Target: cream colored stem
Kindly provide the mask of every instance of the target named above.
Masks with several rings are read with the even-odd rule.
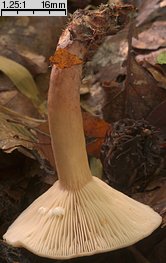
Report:
[[[81,187],[87,183],[92,177],[89,167],[87,158],[85,141],[84,136],[82,118],[80,107],[80,97],[79,92],[82,68],[82,65],[75,65],[70,68],[64,69],[59,69],[53,66],[51,74],[49,91],[48,98],[48,102],[49,124],[51,136],[54,155],[59,179],[61,184],[66,188],[72,189],[76,189]]]

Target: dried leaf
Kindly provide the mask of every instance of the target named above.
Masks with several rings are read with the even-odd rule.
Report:
[[[154,109],[149,115],[147,118],[148,121],[153,125],[164,131],[165,135],[166,133],[166,119],[165,115],[166,111],[166,100],[161,103],[155,108]],[[166,135],[165,136],[166,138]]]
[[[151,26],[150,28],[142,32],[138,35],[138,39],[134,38],[133,37],[132,46],[138,49],[147,49],[154,50],[159,48],[160,47],[165,47],[166,45],[166,21],[155,21]]]
[[[142,4],[141,5],[137,19],[137,26],[141,26],[141,25],[151,21],[155,19],[157,17],[164,16],[165,12],[163,7],[165,6],[164,2],[166,1],[164,0],[148,0],[144,1],[141,1]]]
[[[8,119],[20,123],[24,125],[26,125],[32,128],[34,128],[41,124],[45,122],[45,120],[32,118],[33,117],[25,116],[25,115],[23,116],[17,112],[16,112],[1,105],[0,106],[0,112],[7,116]]]
[[[130,118],[138,119],[145,118],[148,116],[153,109],[155,107],[162,102],[166,98],[166,94],[164,90],[158,87],[156,82],[152,76],[142,67],[136,62],[134,57],[131,56],[131,73],[129,81],[129,85],[127,88],[126,101],[125,108],[126,112]]]
[[[46,73],[48,69],[48,65],[46,57],[42,56],[44,55],[39,55],[39,54],[32,51],[33,50],[22,49],[24,50],[19,50],[19,54],[22,59],[26,62],[26,68],[30,68],[31,71],[33,75],[41,74],[42,73]]]
[[[32,156],[28,150],[33,150],[38,142],[38,139],[34,128],[38,126],[45,121],[39,120],[28,117],[24,117],[19,114],[12,111],[2,106],[0,106],[0,148],[4,151],[9,153],[18,148],[23,150],[32,157]],[[24,150],[27,149],[27,152]]]
[[[55,163],[54,159],[53,152],[51,144],[51,139],[49,131],[48,122],[45,122],[38,126],[38,129],[36,131],[39,142],[40,143],[36,145],[36,147],[42,154],[45,158],[45,159],[49,161],[49,163],[53,166],[51,167],[55,167]]]
[[[82,64],[83,62],[80,58],[73,54],[72,54],[65,49],[60,48],[55,52],[54,56],[52,56],[50,57],[50,61],[51,63],[56,65],[58,68],[62,69],[66,68],[69,68],[74,65]]]
[[[158,87],[159,86],[163,88],[166,89],[166,75],[164,75],[154,66],[149,65],[151,64],[147,64],[146,67],[150,73],[151,73],[154,78],[158,83]]]
[[[0,123],[1,121],[0,130],[0,134],[1,138],[0,141],[0,148],[9,153],[18,148],[22,146],[28,149],[33,149],[33,144],[32,142],[36,140],[33,135],[33,139],[32,137],[32,134],[19,124],[11,123],[10,122],[1,112],[0,115]]]
[[[160,4],[160,7],[166,7],[166,0],[162,0]]]
[[[100,157],[100,149],[104,139],[106,132],[110,126],[110,124],[109,124],[103,120],[86,112],[83,112],[83,120],[84,130],[86,138],[87,146],[87,151],[90,156]]]
[[[97,85],[92,85],[90,89],[90,93],[89,95],[84,97],[82,95],[81,100],[81,108],[85,111],[89,113],[94,116],[98,115],[96,116],[102,117],[102,105],[104,98],[104,92],[102,88],[101,88],[98,83]]]
[[[89,85],[84,85],[82,84],[80,88],[80,94],[81,96],[85,95],[90,94],[90,90],[88,86]]]
[[[2,56],[0,56],[0,69],[3,73],[7,75],[15,85],[20,92],[31,100],[35,107],[42,113],[46,113],[46,106],[44,102],[41,98],[40,94],[34,81],[31,75],[27,69],[21,65],[12,60]]]
[[[9,91],[1,91],[0,94],[0,104],[3,105],[7,104],[11,100],[16,96],[18,92],[16,90],[13,90]]]
[[[83,112],[83,119],[84,131],[86,135],[86,136],[90,137],[99,138],[104,138],[107,130],[110,128],[110,124],[106,122],[98,117],[92,115],[86,112]]]
[[[143,193],[137,193],[131,196],[135,199],[150,206],[158,212],[163,218],[162,225],[163,227],[166,226],[166,197],[165,192],[166,182],[165,178],[160,177],[155,180],[151,182],[151,183]]]
[[[89,138],[86,138],[86,144],[87,152],[89,156],[96,156],[94,157],[99,158],[100,156],[100,152],[101,146],[103,142],[103,139],[99,138],[100,139],[93,139],[89,140]]]
[[[159,63],[157,59],[158,57],[161,53],[161,49],[157,50],[156,50],[149,53],[150,52],[143,54],[138,54],[136,57],[136,61],[140,64],[144,64],[144,62],[147,62],[152,65],[157,65],[155,64]],[[162,48],[162,52],[166,52],[166,48]]]

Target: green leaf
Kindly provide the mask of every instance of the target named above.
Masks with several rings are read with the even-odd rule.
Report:
[[[34,105],[39,111],[41,113],[46,113],[46,105],[42,98],[41,97],[38,89],[34,81],[32,76],[28,70],[23,66],[12,60],[2,56],[0,56],[0,71],[7,75],[21,93],[31,100]]]
[[[158,55],[157,60],[158,63],[161,64],[166,64],[166,52],[164,52],[166,51],[162,52]]]

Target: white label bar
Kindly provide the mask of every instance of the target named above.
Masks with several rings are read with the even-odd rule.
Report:
[[[0,0],[0,15],[3,16],[67,16],[67,0],[52,0],[48,1],[40,0],[18,0],[14,1],[6,0]]]

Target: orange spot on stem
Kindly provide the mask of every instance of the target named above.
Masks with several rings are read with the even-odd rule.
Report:
[[[57,67],[62,69],[67,68],[69,68],[74,65],[82,64],[83,62],[80,58],[73,54],[69,52],[65,49],[60,48],[55,52],[54,56],[51,56],[49,60],[50,60],[51,63],[56,65]]]

